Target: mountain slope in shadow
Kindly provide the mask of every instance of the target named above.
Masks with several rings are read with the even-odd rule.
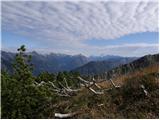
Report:
[[[121,57],[117,58],[112,58],[107,60],[99,61],[92,61],[84,65],[73,70],[71,71],[76,72],[78,72],[82,75],[94,75],[102,73],[106,71],[108,71],[112,69],[121,65],[126,64],[135,60],[136,59],[138,58],[135,57]]]
[[[126,75],[130,73],[135,71],[139,71],[140,72],[143,68],[153,65],[157,65],[158,67],[159,63],[159,54],[156,54],[152,55],[147,55],[140,58],[128,64],[120,65],[120,66],[113,69],[109,71],[107,71],[100,75],[104,77],[104,75],[107,79],[112,78],[116,76],[122,75]]]

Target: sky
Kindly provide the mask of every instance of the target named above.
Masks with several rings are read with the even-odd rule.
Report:
[[[3,1],[1,4],[1,26],[2,42],[1,49],[7,51],[15,52],[18,47],[23,44],[26,45],[27,51],[36,51],[40,53],[61,53],[74,55],[77,54],[82,54],[88,56],[92,55],[96,56],[101,55],[109,55],[132,56],[142,56],[148,54],[153,54],[159,52],[158,48],[159,44],[158,11],[158,0],[152,0],[152,3],[150,0],[128,1],[120,2],[115,0],[114,2],[102,0],[100,1],[95,0],[89,1],[85,1],[83,0],[79,1],[75,0],[75,1],[27,1],[20,2],[12,1]]]

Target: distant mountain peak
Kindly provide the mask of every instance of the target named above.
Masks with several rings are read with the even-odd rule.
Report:
[[[33,51],[28,53],[38,55],[39,53],[35,51]]]

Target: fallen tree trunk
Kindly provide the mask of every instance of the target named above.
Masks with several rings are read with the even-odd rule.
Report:
[[[73,112],[75,113],[68,113],[64,114],[60,113],[55,113],[55,118],[62,118],[60,119],[65,118],[63,119],[67,118],[70,118],[77,114],[77,112]]]

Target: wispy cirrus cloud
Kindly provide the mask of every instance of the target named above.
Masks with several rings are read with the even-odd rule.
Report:
[[[18,35],[28,36],[30,38],[34,40],[41,41],[46,41],[46,43],[51,44],[54,49],[55,47],[58,53],[58,49],[63,51],[62,48],[66,51],[70,51],[83,52],[83,51],[87,54],[92,54],[98,50],[99,50],[99,54],[104,52],[105,50],[108,55],[107,50],[111,49],[111,44],[103,48],[103,49],[89,45],[84,44],[84,41],[91,39],[101,39],[106,40],[111,39],[115,39],[122,36],[134,33],[143,32],[158,32],[158,1],[151,2],[140,1],[142,2],[113,2],[107,1],[87,2],[83,1],[77,2],[70,1],[58,2],[54,2],[50,1],[46,2],[32,2],[34,1],[16,2],[2,2],[2,31],[9,31],[17,34]],[[143,45],[139,46],[138,44],[128,45],[123,44],[123,48],[136,48],[134,49],[140,48],[144,49]],[[152,48],[154,52],[156,46],[155,44],[151,47],[148,43],[145,48],[149,50]],[[120,47],[112,46],[112,49],[117,49]],[[121,49],[122,53],[125,52]],[[137,47],[132,47],[136,45]],[[117,52],[114,52],[115,55]],[[85,52],[88,51],[88,53]]]

